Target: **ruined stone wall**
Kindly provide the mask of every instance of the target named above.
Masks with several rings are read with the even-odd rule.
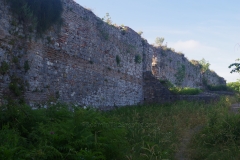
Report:
[[[153,72],[156,77],[162,79],[168,79],[174,83],[176,80],[174,76],[177,68],[183,65],[185,66],[185,75],[181,86],[199,87],[201,82],[201,75],[198,68],[194,68],[187,59],[173,52],[167,51],[163,53],[161,48],[157,48],[150,45],[129,27],[122,27],[110,25],[104,22],[90,11],[77,4],[72,0],[62,0],[64,9],[62,16],[64,22],[60,28],[58,25],[53,26],[44,34],[40,36],[33,31],[29,30],[26,24],[22,25],[11,13],[8,6],[1,0],[0,1],[0,59],[1,65],[8,64],[9,69],[1,71],[0,80],[0,96],[9,95],[16,97],[24,98],[29,104],[40,103],[55,100],[82,105],[89,105],[98,107],[107,106],[120,106],[137,104],[144,102],[144,82],[143,73],[147,71]],[[157,64],[153,65],[153,57],[157,57]]]
[[[11,25],[13,17],[1,17],[1,23],[7,27],[1,29],[2,34],[1,41],[2,46],[5,40],[9,45],[5,50],[1,47],[2,61],[5,60],[9,65],[13,67],[12,57],[6,58],[9,49],[12,55],[19,55],[20,49],[15,47],[20,40],[25,44],[17,45],[24,47],[21,49],[25,52],[25,56],[20,58],[29,63],[29,69],[25,74],[23,68],[24,62],[20,63],[20,67],[19,71],[15,68],[11,67],[11,71],[20,73],[17,76],[28,82],[28,87],[24,93],[26,100],[30,103],[45,101],[51,98],[56,98],[62,101],[76,103],[81,105],[104,106],[113,106],[132,105],[141,102],[143,98],[142,74],[143,62],[137,63],[135,60],[136,55],[142,58],[143,54],[142,40],[140,36],[129,28],[122,29],[106,24],[91,12],[78,5],[74,2],[70,0],[65,0],[64,2],[64,10],[63,15],[64,23],[59,32],[57,27],[52,27],[48,32],[40,38],[36,38],[36,35],[29,34],[25,34],[22,40],[17,37],[24,31],[20,31],[19,28]],[[14,33],[10,34],[11,38],[2,35],[8,34],[10,28],[13,28]],[[2,77],[9,77],[14,74],[9,72]],[[2,15],[12,15],[7,11]],[[26,36],[32,36],[30,41]],[[7,84],[3,89],[8,90]],[[2,6],[1,10],[5,9],[6,6]],[[4,81],[2,85],[10,82]],[[13,40],[15,44],[9,43]]]
[[[211,70],[207,70],[207,71],[203,73],[203,78],[207,81],[205,82],[209,85],[226,85],[226,80],[225,82],[224,78],[218,76],[217,73]]]
[[[226,81],[221,77],[220,77],[213,71],[208,70],[204,72],[201,70],[201,66],[200,65],[190,61],[181,53],[180,52],[178,53],[165,46],[161,46],[163,47],[158,47],[154,48],[153,60],[154,62],[152,65],[152,71],[154,75],[157,79],[165,80],[169,80],[171,83],[176,85],[177,86],[185,87],[200,88],[204,88],[204,85],[203,80],[206,79],[208,85],[226,85]]]
[[[159,47],[154,49],[154,58],[156,61],[154,65],[153,63],[153,73],[158,79],[167,80],[168,80],[173,84],[184,87],[201,88],[202,84],[202,76],[201,71],[199,66],[196,66],[189,62],[187,58],[185,58],[183,54],[180,54],[173,51],[167,48],[161,47]]]

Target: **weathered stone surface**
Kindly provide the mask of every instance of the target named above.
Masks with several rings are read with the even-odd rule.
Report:
[[[3,0],[0,0],[0,61],[9,63],[10,69],[5,75],[1,75],[0,88],[1,86],[0,95],[9,91],[9,84],[13,75],[20,79],[25,88],[24,97],[28,103],[32,104],[37,103],[41,103],[50,100],[57,99],[62,102],[72,103],[80,105],[88,105],[98,107],[105,107],[131,105],[144,102],[144,96],[146,101],[152,102],[161,99],[168,101],[174,98],[170,95],[168,90],[160,87],[157,79],[167,79],[176,84],[176,73],[179,66],[185,65],[184,77],[180,85],[181,86],[195,87],[200,88],[202,85],[202,75],[199,68],[194,66],[183,56],[169,50],[163,55],[163,48],[158,48],[149,44],[134,31],[128,27],[124,27],[124,33],[122,27],[115,27],[104,22],[90,11],[77,4],[72,0],[62,0],[64,9],[62,16],[64,23],[59,31],[58,26],[54,26],[40,38],[33,32],[27,31],[21,24],[15,25],[11,22],[18,22],[9,11],[9,7],[5,5]],[[216,74],[208,74],[209,83],[216,84],[223,84],[225,81]],[[136,63],[135,60],[136,55],[140,55],[143,60],[141,63]],[[151,99],[151,93],[147,90],[154,90],[155,98]],[[151,72],[156,77],[151,77]],[[152,63],[154,59],[157,63]],[[146,74],[143,78],[145,72],[150,74]],[[17,56],[18,61],[15,61]]]

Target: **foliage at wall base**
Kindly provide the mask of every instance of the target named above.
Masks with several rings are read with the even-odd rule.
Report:
[[[0,106],[0,159],[56,159],[60,160],[67,159],[71,160],[80,159],[89,159],[93,160],[106,159],[114,159],[116,158],[121,159],[124,155],[126,141],[124,138],[125,134],[125,130],[122,128],[114,125],[110,126],[112,121],[100,113],[93,110],[86,110],[79,108],[71,107],[74,112],[69,111],[69,106],[59,104],[45,108],[41,108],[33,111],[28,105],[9,104],[4,106]]]

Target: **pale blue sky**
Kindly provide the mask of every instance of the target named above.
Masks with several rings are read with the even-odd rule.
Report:
[[[211,64],[209,69],[216,71],[218,75],[222,76],[229,82],[235,81],[240,78],[240,75],[236,73],[232,74],[228,68],[229,64],[235,62],[235,59],[240,58],[240,0],[202,0],[200,1],[186,0],[122,0],[74,0],[85,8],[90,8],[98,17],[103,18],[107,12],[109,13],[113,22],[119,25],[122,24],[131,28],[137,32],[139,31],[143,31],[143,37],[148,40],[149,43],[154,43],[156,37],[164,37],[168,47],[172,47],[177,51],[182,51],[189,60],[193,59],[198,60],[205,58]]]

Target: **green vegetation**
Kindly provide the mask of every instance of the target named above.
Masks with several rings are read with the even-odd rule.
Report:
[[[137,32],[140,36],[142,36],[143,32],[144,31],[141,31]]]
[[[24,85],[23,81],[19,78],[15,76],[12,76],[11,78],[11,82],[9,84],[9,88],[12,93],[16,96],[18,97],[22,95],[22,93],[24,90]]]
[[[103,21],[110,25],[112,25],[112,21],[109,13],[105,13],[107,14],[103,17],[105,18],[102,18]]]
[[[25,24],[31,24],[31,27],[35,29],[40,33],[44,32],[45,31],[53,25],[53,24],[62,22],[61,21],[61,16],[63,9],[62,5],[60,0],[6,0],[10,5],[12,12],[15,14],[19,21],[24,23]]]
[[[122,25],[119,27],[122,35],[125,35],[127,32],[128,28],[123,25]]]
[[[183,88],[179,87],[173,87],[168,89],[170,90],[170,91],[175,94],[186,95],[196,95],[202,92],[200,89],[196,88],[191,88],[187,87]]]
[[[234,67],[236,67],[232,69],[230,73],[234,73],[235,72],[239,73],[240,71],[240,63],[234,63],[230,64],[229,68]],[[240,61],[240,59],[235,60],[238,61]]]
[[[160,80],[160,83],[166,87],[169,88],[171,88],[175,86],[168,80]]]
[[[89,63],[91,64],[95,63],[91,60],[89,60]]]
[[[180,52],[177,52],[177,54],[184,56],[184,53]],[[173,50],[172,49],[172,51],[173,51]]]
[[[141,63],[142,61],[142,57],[138,54],[136,54],[135,57],[135,63]]]
[[[55,94],[56,99],[59,99],[60,98],[60,94],[59,91],[56,91]]]
[[[176,81],[174,82],[178,85],[181,85],[185,77],[185,65],[181,65],[178,69],[175,75]]]
[[[187,95],[196,95],[202,92],[203,91],[197,88],[181,87],[177,87],[172,84],[169,80],[160,80],[161,84],[163,85],[170,90],[170,92],[174,93],[172,94]]]
[[[16,40],[12,39],[7,43],[10,45],[15,45],[15,41]]]
[[[221,105],[215,107],[215,109],[209,112],[207,117],[207,121],[202,131],[194,136],[188,150],[190,160],[191,159],[199,160],[206,159],[223,159],[221,160],[230,159],[239,159],[240,152],[239,148],[240,144],[240,114],[230,113],[228,107]],[[226,101],[228,100],[226,97]]]
[[[116,61],[117,65],[120,65],[121,60],[119,55],[116,55]]]
[[[73,159],[112,159],[118,157],[122,157],[125,150],[124,145],[125,147],[126,140],[122,139],[125,133],[124,129],[116,126],[110,127],[111,123],[110,119],[97,112],[90,110],[86,110],[78,108],[71,108],[75,111],[70,113],[68,106],[58,105],[51,106],[45,109],[41,108],[37,110],[31,110],[30,106],[22,105],[10,104],[6,106],[1,106],[0,111],[1,109],[0,116],[1,117],[0,124],[0,159],[49,159],[47,160],[56,159],[60,160],[63,159],[75,160]]]
[[[233,82],[227,83],[227,87],[233,90],[234,91],[238,92],[239,94],[240,92],[240,80],[236,81],[238,82]]]
[[[24,63],[24,69],[26,73],[30,68],[30,66],[28,61],[27,59]]]
[[[2,75],[6,74],[9,69],[9,66],[7,62],[5,61],[3,61],[2,63],[1,61],[0,72]]]
[[[170,48],[171,51],[174,52],[175,52],[175,49],[174,48]]]
[[[201,71],[203,72],[207,72],[205,71],[209,70],[210,63],[203,58],[204,59],[202,59],[199,61],[198,61],[201,67]]]
[[[195,66],[201,65],[199,63],[199,61],[195,60],[190,60],[190,63]]]
[[[14,96],[20,96],[21,95],[21,91],[19,86],[17,82],[16,81],[12,81],[9,85],[9,89],[16,95]]]
[[[155,40],[155,45],[158,46],[162,46],[163,41],[164,43],[164,38],[163,37],[159,38],[161,37],[157,37]]]
[[[203,82],[203,84],[207,90],[212,91],[233,91],[231,88],[226,85],[212,85],[208,84],[207,80],[204,76],[202,80]]]
[[[12,58],[12,62],[16,64],[20,61],[19,60],[17,56],[13,56]]]
[[[207,89],[211,91],[231,91],[231,90],[228,86],[224,85],[207,85]]]
[[[199,153],[204,149],[207,151],[207,148],[197,148],[200,141],[203,147],[215,147],[217,152],[221,152],[226,151],[227,147],[220,148],[228,141],[229,149],[235,148],[231,145],[238,141],[229,141],[239,137],[240,133],[237,122],[239,118],[234,117],[227,120],[228,124],[220,120],[222,115],[219,111],[223,110],[227,111],[230,102],[228,98],[222,98],[221,101],[215,104],[209,104],[189,102],[182,101],[177,103],[161,105],[151,105],[124,107],[114,110],[106,112],[99,112],[92,109],[87,109],[59,104],[33,110],[28,105],[19,105],[13,101],[7,105],[0,106],[0,159],[64,159],[74,160],[75,159],[89,159],[93,160],[114,159],[118,160],[131,159],[145,160],[164,159],[175,159],[175,154],[179,149],[179,145],[187,131],[199,125],[205,125],[203,132],[205,137],[201,134],[197,142],[193,141],[192,145],[195,153]],[[210,149],[208,153],[204,152],[206,156],[211,156],[214,151]],[[225,141],[224,133],[230,139]],[[214,146],[211,144],[219,144],[219,146]],[[224,124],[219,129],[220,123]],[[214,136],[216,141],[211,141]],[[206,140],[210,143],[202,143]],[[236,148],[233,152],[239,152]],[[211,116],[216,113],[215,117]],[[228,132],[229,126],[231,130]]]

